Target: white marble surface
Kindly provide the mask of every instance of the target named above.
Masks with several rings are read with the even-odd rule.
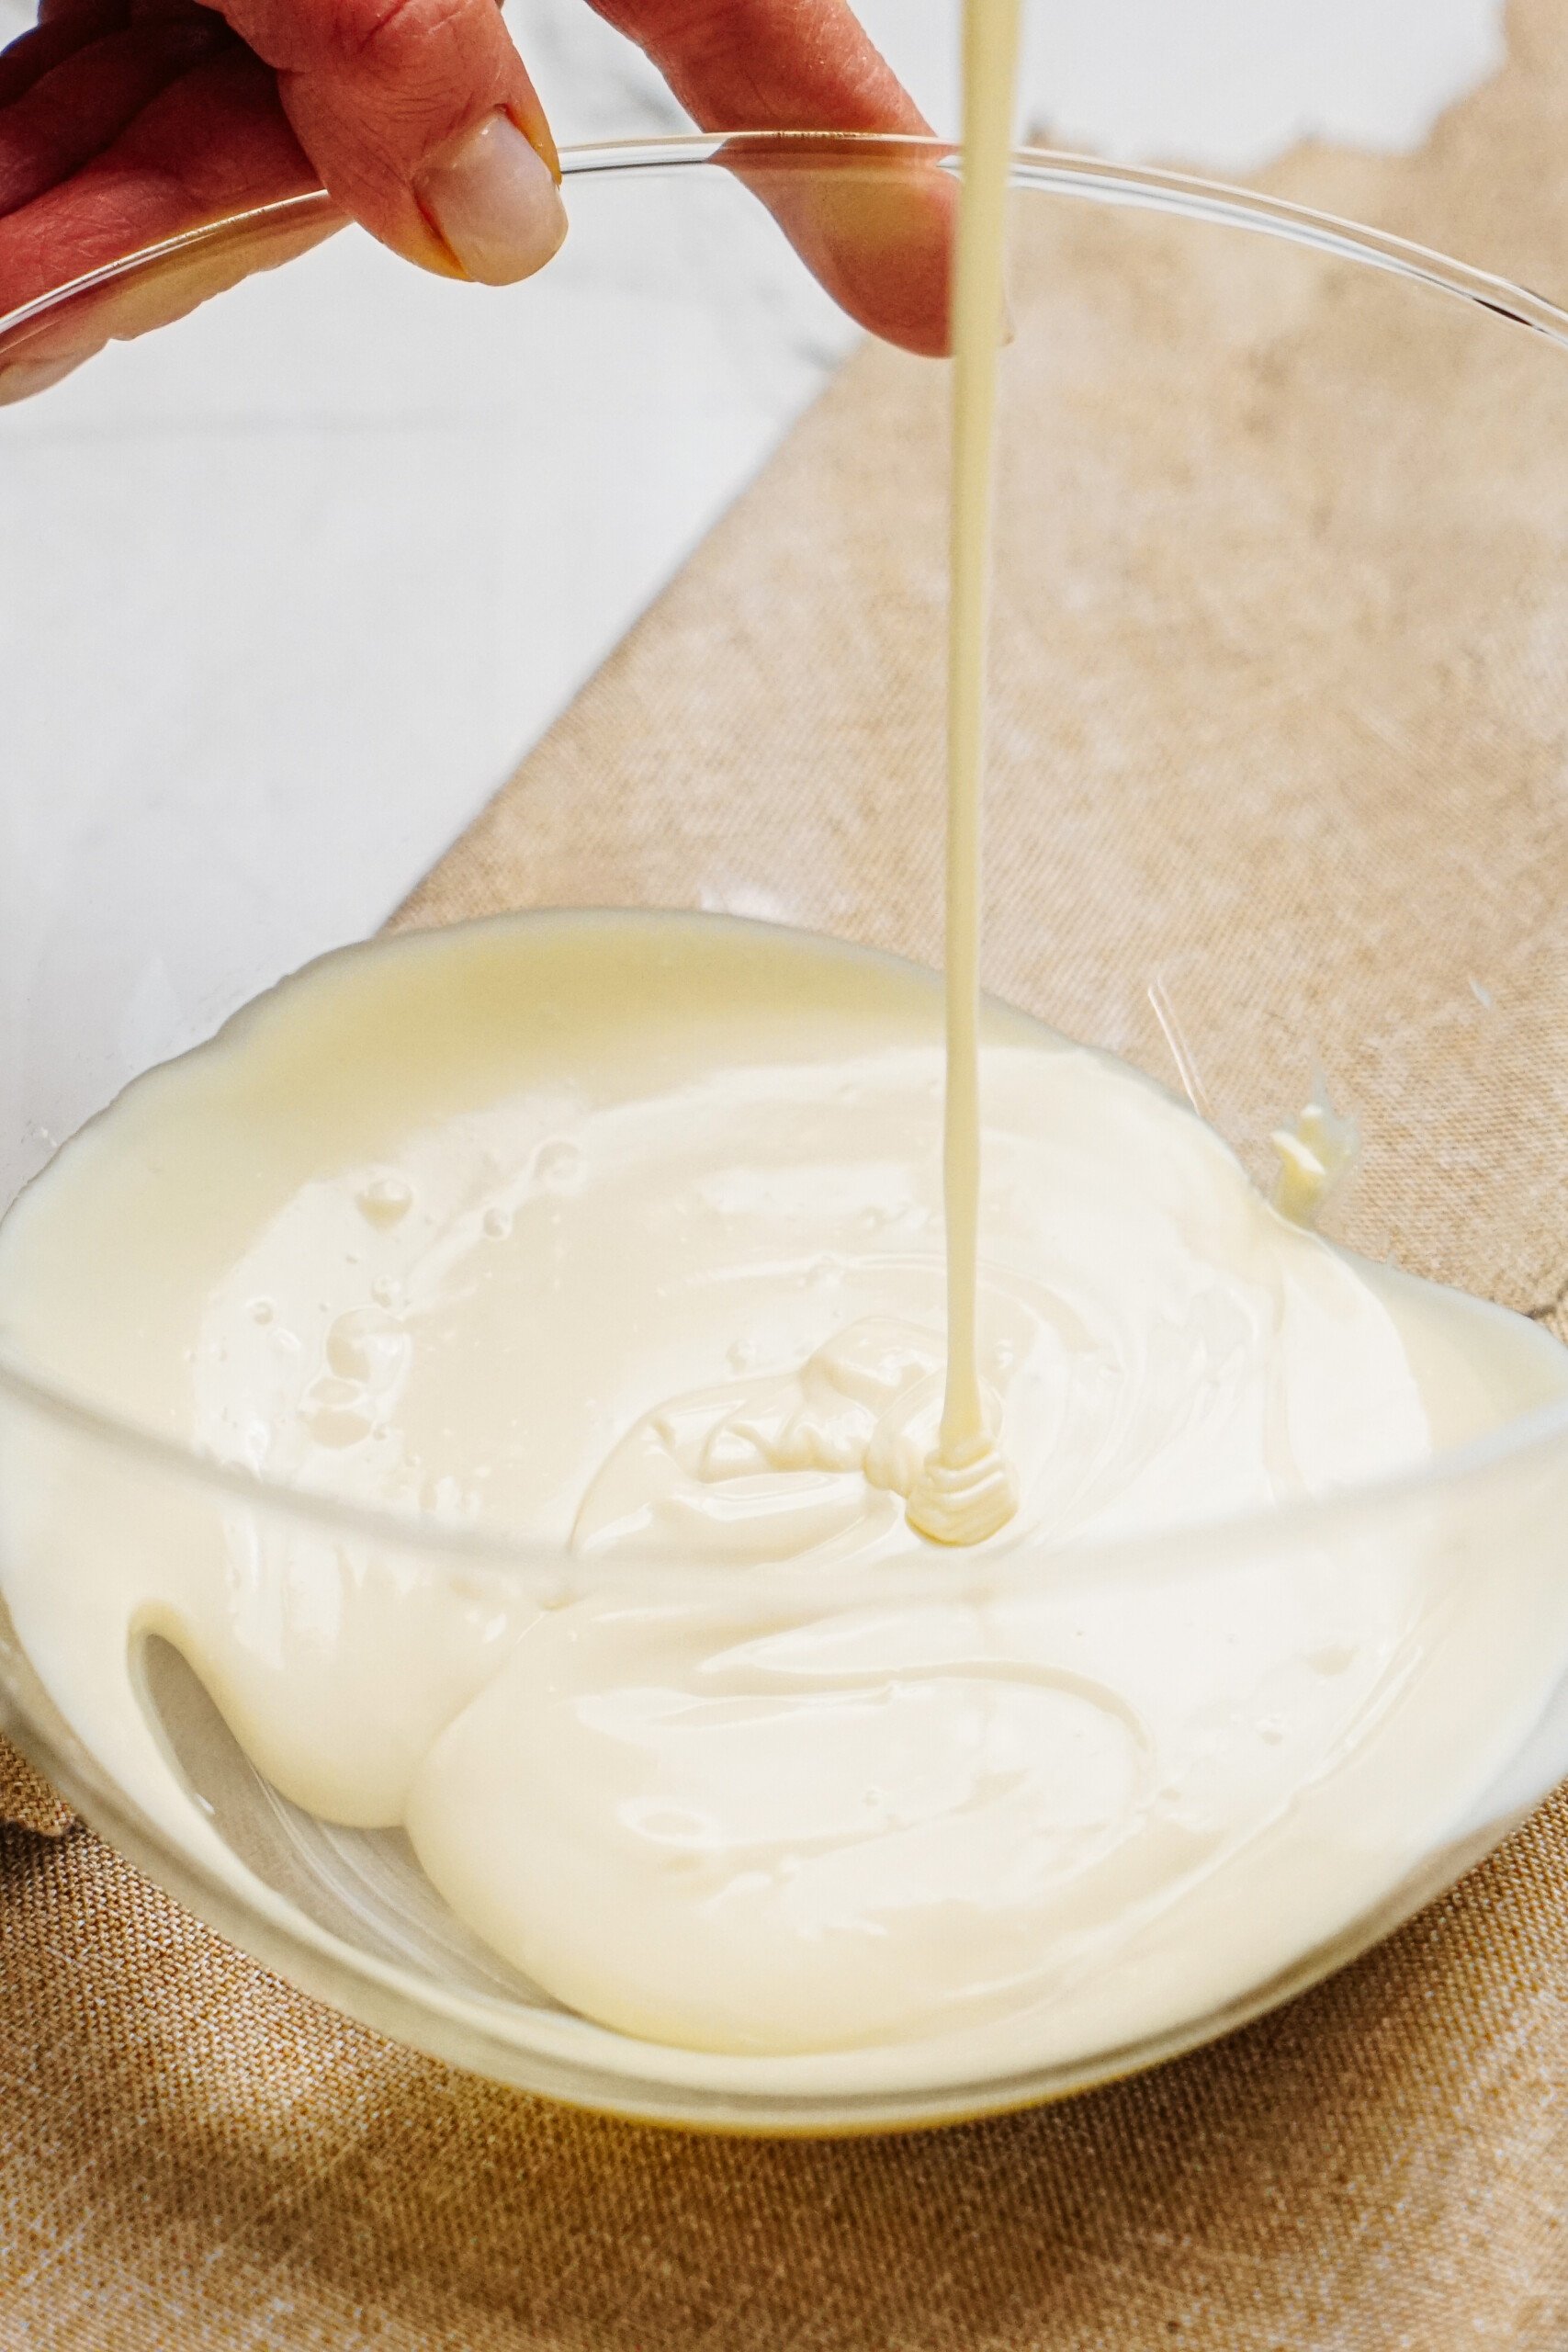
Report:
[[[40,400],[0,413],[0,694],[7,779],[0,820],[0,1194],[133,1068],[208,1028],[249,988],[381,920],[557,714],[822,384],[852,339],[752,206],[721,187],[697,203],[649,188],[632,204],[585,191],[563,259],[536,285],[502,298],[420,278],[354,234],[139,345],[118,348]],[[1491,70],[1500,52],[1496,0],[1035,0],[1021,119],[1119,156],[1176,156],[1220,170],[1252,165],[1312,130],[1385,146],[1416,142],[1438,107]],[[680,127],[683,119],[646,63],[577,0],[507,0],[562,142]],[[954,0],[863,0],[863,13],[940,128],[954,119]],[[27,20],[19,0],[0,0],[0,31]]]

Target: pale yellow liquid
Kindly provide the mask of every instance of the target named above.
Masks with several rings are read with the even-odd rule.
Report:
[[[0,1456],[0,1571],[17,1634],[63,1713],[120,1786],[208,1865],[263,1897],[194,1804],[140,1706],[131,1667],[149,1633],[180,1650],[272,1786],[325,1821],[407,1832],[428,1878],[488,1947],[572,2010],[634,2038],[620,2062],[686,2082],[818,2089],[975,2079],[1130,2046],[1247,1994],[1383,1898],[1508,1759],[1562,1666],[1568,1611],[1549,1512],[1491,1544],[1491,1492],[1349,1527],[1183,1542],[1181,1532],[1418,1466],[1568,1386],[1568,1354],[1528,1320],[1356,1261],[1272,1211],[1213,1131],[1146,1079],[992,1006],[985,1012],[987,1244],[976,1319],[983,1408],[1018,1475],[1019,1510],[989,1544],[939,1552],[908,1532],[904,1503],[938,1437],[943,1368],[941,996],[930,975],[782,929],[672,915],[519,917],[350,951],[288,982],[196,1056],[148,1075],[65,1150],[0,1228],[0,1341],[66,1387],[185,1446],[418,1526],[514,1530],[523,1562],[495,1576],[355,1530],[273,1521],[160,1478],[54,1463],[29,1430]],[[560,2021],[520,2009],[514,2030],[546,2045]]]
[[[910,1525],[932,1539],[966,1544],[994,1534],[1017,1508],[1017,1483],[987,1423],[977,1358],[976,1282],[982,1180],[978,1037],[985,718],[998,349],[1003,321],[1006,214],[1021,0],[968,0],[964,18],[964,175],[955,284],[949,650],[944,1173],[947,1261],[947,1381],[939,1441],[909,1503]]]

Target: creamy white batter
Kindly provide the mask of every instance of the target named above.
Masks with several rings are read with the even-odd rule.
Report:
[[[1018,1513],[992,1543],[961,1553],[921,1544],[903,1514],[941,1418],[945,1279],[938,1123],[943,1061],[938,986],[916,969],[760,925],[631,915],[523,918],[354,950],[287,984],[201,1052],[143,1079],[59,1158],[0,1229],[0,1332],[11,1351],[131,1420],[307,1489],[541,1537],[577,1561],[553,1608],[447,1572],[421,1579],[384,1545],[214,1516],[87,1541],[9,1549],[6,1588],[19,1632],[68,1718],[154,1810],[176,1803],[126,1672],[139,1633],[159,1631],[186,1655],[248,1751],[287,1795],[334,1822],[407,1826],[428,1876],[480,1936],[566,2004],[626,2032],[705,2052],[844,2054],[869,2043],[906,2076],[1116,2048],[1239,1995],[1358,1916],[1450,1826],[1525,1731],[1563,1653],[1565,1600],[1523,1558],[1466,1578],[1437,1546],[1303,1541],[1270,1560],[1206,1545],[1095,1573],[1076,1547],[1288,1502],[1416,1464],[1568,1386],[1568,1354],[1525,1319],[1351,1261],[1264,1204],[1214,1134],[1146,1080],[997,1009],[986,1018],[987,1204],[976,1328],[982,1394],[1018,1478]],[[27,1515],[27,1463],[0,1463],[7,1522]]]

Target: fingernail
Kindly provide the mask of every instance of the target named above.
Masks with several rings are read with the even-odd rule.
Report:
[[[0,406],[15,403],[44,390],[74,371],[87,355],[83,355],[51,363],[17,362],[0,368]]]
[[[555,254],[567,234],[567,216],[549,168],[506,113],[497,112],[469,133],[450,155],[426,167],[415,184],[415,194],[423,210],[468,277],[485,284],[508,284],[531,277]]]

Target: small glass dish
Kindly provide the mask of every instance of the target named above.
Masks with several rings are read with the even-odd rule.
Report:
[[[853,337],[755,199],[856,203],[915,164],[954,168],[941,144],[786,133],[601,144],[563,157],[573,238],[541,280],[498,296],[424,279],[351,233],[0,417],[6,772],[0,863],[0,1209],[132,1076],[196,1043],[284,973],[389,921],[711,522],[742,561],[767,497],[795,499],[813,532],[769,538],[724,645],[673,615],[664,689],[620,657],[592,690],[637,752],[583,816],[577,747],[558,731],[531,755],[527,842],[485,904],[686,907],[782,922],[939,961],[943,370]],[[1029,150],[1014,162],[1018,341],[1003,398],[987,980],[999,996],[1186,1089],[1264,1182],[1271,1137],[1323,1084],[1362,1134],[1363,1167],[1328,1222],[1337,1238],[1558,1325],[1568,1283],[1567,512],[1568,314],[1463,266],[1269,198]],[[0,1724],[130,1860],[271,1968],[377,2029],[505,2083],[663,2123],[807,2133],[930,2124],[1061,2096],[1174,2054],[1287,1997],[1380,1938],[1495,1844],[1568,1767],[1568,1409],[1554,1406],[1376,1488],[1145,1542],[1010,1554],[1008,1577],[1167,1585],[1197,1567],[1288,1578],[1306,1561],[1408,1555],[1436,1577],[1557,1569],[1564,1606],[1541,1629],[1539,1720],[1460,1816],[1334,1934],[1134,2044],[944,2077],[889,2047],[777,2060],[671,2052],[569,2013],[497,1962],[444,1910],[399,1834],[333,1829],[276,1796],[166,1645],[131,1657],[149,1733],[129,1775],[58,1705],[51,1658],[6,1610],[19,1567],[70,1576],[73,1546],[234,1545],[321,1580],[555,1599],[592,1576],[505,1532],[409,1521],[272,1487],[57,1392],[0,1338]],[[0,324],[0,369],[113,298],[120,327],[169,272],[204,283],[237,251],[299,252],[334,225],[322,197],[203,229]],[[915,1600],[969,1568],[886,1570]],[[1466,1661],[1438,1643],[1421,1665],[1464,1695]],[[786,426],[805,416],[770,480],[732,505]],[[653,1572],[687,1594],[715,1572],[674,1564]],[[446,919],[439,876],[403,919]],[[691,767],[677,819],[668,786],[686,744]]]

